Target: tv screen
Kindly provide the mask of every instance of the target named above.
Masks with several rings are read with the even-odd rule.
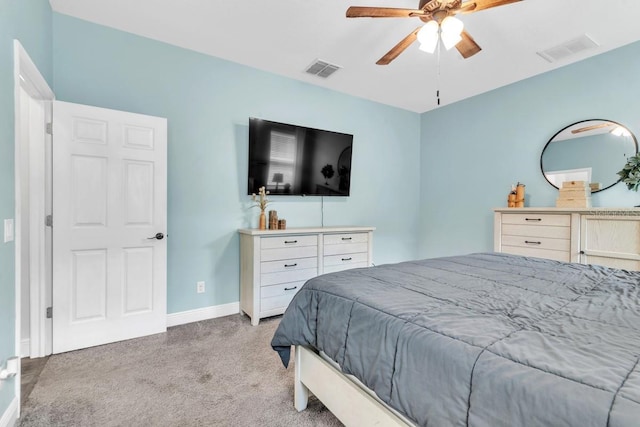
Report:
[[[350,196],[352,147],[353,135],[281,123],[255,118],[249,118],[249,153],[248,194],[257,194],[260,187],[264,185],[271,195],[293,195]]]

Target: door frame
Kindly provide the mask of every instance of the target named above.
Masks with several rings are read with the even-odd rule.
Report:
[[[22,111],[21,90],[25,91],[31,98],[43,102],[45,117],[43,127],[52,120],[52,105],[55,95],[19,40],[14,39],[14,72],[15,158],[14,162],[15,186],[15,270],[16,314],[16,351],[21,352],[21,280],[20,273],[22,265],[20,239],[25,230],[29,230],[29,242],[31,254],[38,253],[36,260],[29,260],[30,279],[30,357],[41,357],[51,353],[51,328],[46,326],[46,308],[50,302],[51,288],[51,280],[49,267],[51,256],[51,240],[47,239],[44,225],[46,213],[44,209],[31,213],[29,223],[24,225],[20,219],[22,214],[21,188],[24,172],[21,167],[23,136],[22,129],[25,123],[29,123],[29,116],[25,117]],[[30,144],[29,158],[38,159],[38,164],[29,166],[36,166],[39,173],[30,175],[38,181],[33,183],[39,190],[30,195],[30,202],[35,202],[36,206],[46,207],[50,201],[51,181],[46,177],[49,170],[46,146],[51,147],[51,135],[43,133],[42,144]],[[16,395],[20,397],[20,379],[16,383]]]

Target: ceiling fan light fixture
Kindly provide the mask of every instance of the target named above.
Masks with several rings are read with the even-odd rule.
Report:
[[[441,38],[444,46],[446,50],[449,50],[461,41],[462,39],[461,35],[442,32],[441,34]]]
[[[626,137],[630,137],[631,135],[631,133],[625,128],[621,126],[618,126],[609,132],[612,134],[616,136]]]
[[[454,34],[459,36],[462,32],[464,28],[464,25],[462,21],[452,16],[446,16],[442,21],[440,25],[443,33],[450,34]]]
[[[419,46],[419,50],[432,54],[434,53],[438,42],[438,38],[437,37],[432,41],[428,43],[421,43]]]
[[[462,40],[461,34],[463,30],[464,26],[462,21],[452,16],[446,16],[442,21],[440,25],[441,29],[441,38],[444,45],[447,50],[451,49],[453,47]]]
[[[430,53],[434,52],[438,42],[439,34],[439,24],[435,21],[429,21],[421,28],[417,35],[417,38],[420,43],[419,49],[426,52]]]

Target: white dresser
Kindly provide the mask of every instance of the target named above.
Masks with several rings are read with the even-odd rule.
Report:
[[[602,265],[630,270],[640,270],[640,209],[636,208],[616,209],[610,208],[496,208],[494,212],[494,251],[571,262]]]
[[[283,230],[240,229],[240,309],[251,318],[252,325],[257,325],[261,318],[282,314],[295,294],[307,280],[322,274],[353,268],[372,266],[372,235],[375,227],[320,227],[318,228],[294,228]]]

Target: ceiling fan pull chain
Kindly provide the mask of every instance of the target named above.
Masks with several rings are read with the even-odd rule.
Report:
[[[437,106],[440,106],[440,92],[439,88],[440,84],[440,52],[441,54],[440,40],[438,40],[436,56],[436,90]]]

